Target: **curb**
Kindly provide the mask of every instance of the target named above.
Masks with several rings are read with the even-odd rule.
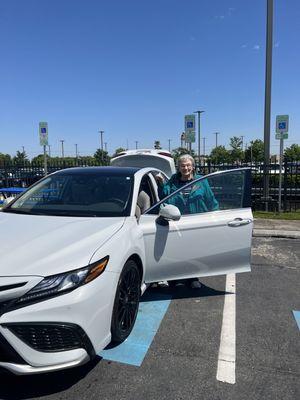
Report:
[[[283,238],[296,239],[300,239],[300,231],[288,231],[274,230],[254,229],[253,232],[253,237],[268,237]]]

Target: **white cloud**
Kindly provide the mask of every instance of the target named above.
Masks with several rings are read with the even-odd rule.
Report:
[[[253,46],[253,50],[259,50],[260,49],[260,45],[257,45],[257,44]]]

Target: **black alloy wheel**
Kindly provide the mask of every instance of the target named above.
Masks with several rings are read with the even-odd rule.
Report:
[[[138,310],[140,297],[141,285],[141,279],[138,267],[133,260],[126,261],[126,263],[120,276],[117,289],[114,303],[111,328],[112,342],[117,343],[121,343],[128,337],[132,330],[135,322]]]

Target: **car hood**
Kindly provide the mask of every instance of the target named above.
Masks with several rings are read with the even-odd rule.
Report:
[[[93,253],[115,234],[124,224],[125,217],[102,218],[64,217],[52,216],[24,215],[0,212],[0,229],[1,233],[0,256],[0,276],[11,276],[32,275],[45,276],[60,273],[88,265]]]

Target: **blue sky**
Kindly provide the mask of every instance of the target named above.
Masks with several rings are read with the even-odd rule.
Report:
[[[214,148],[216,130],[220,132],[218,143],[228,146],[230,137],[243,135],[245,143],[257,138],[263,139],[264,113],[265,46],[266,0],[89,0],[7,0],[0,1],[0,152],[14,154],[24,146],[29,158],[41,153],[38,137],[38,121],[47,121],[49,125],[49,141],[52,155],[60,155],[60,139],[65,139],[65,155],[74,155],[76,142],[81,155],[93,154],[100,145],[99,129],[104,130],[104,138],[110,154],[119,146],[134,148],[136,139],[140,148],[153,147],[154,140],[160,140],[164,148],[168,148],[168,138],[172,148],[178,147],[180,134],[184,128],[184,115],[199,109],[206,110],[201,119],[201,132],[206,138],[206,152]],[[273,65],[271,138],[275,136],[275,115],[290,114],[290,130],[287,145],[300,142],[300,0],[274,0]],[[271,139],[271,153],[279,152],[278,141]]]

